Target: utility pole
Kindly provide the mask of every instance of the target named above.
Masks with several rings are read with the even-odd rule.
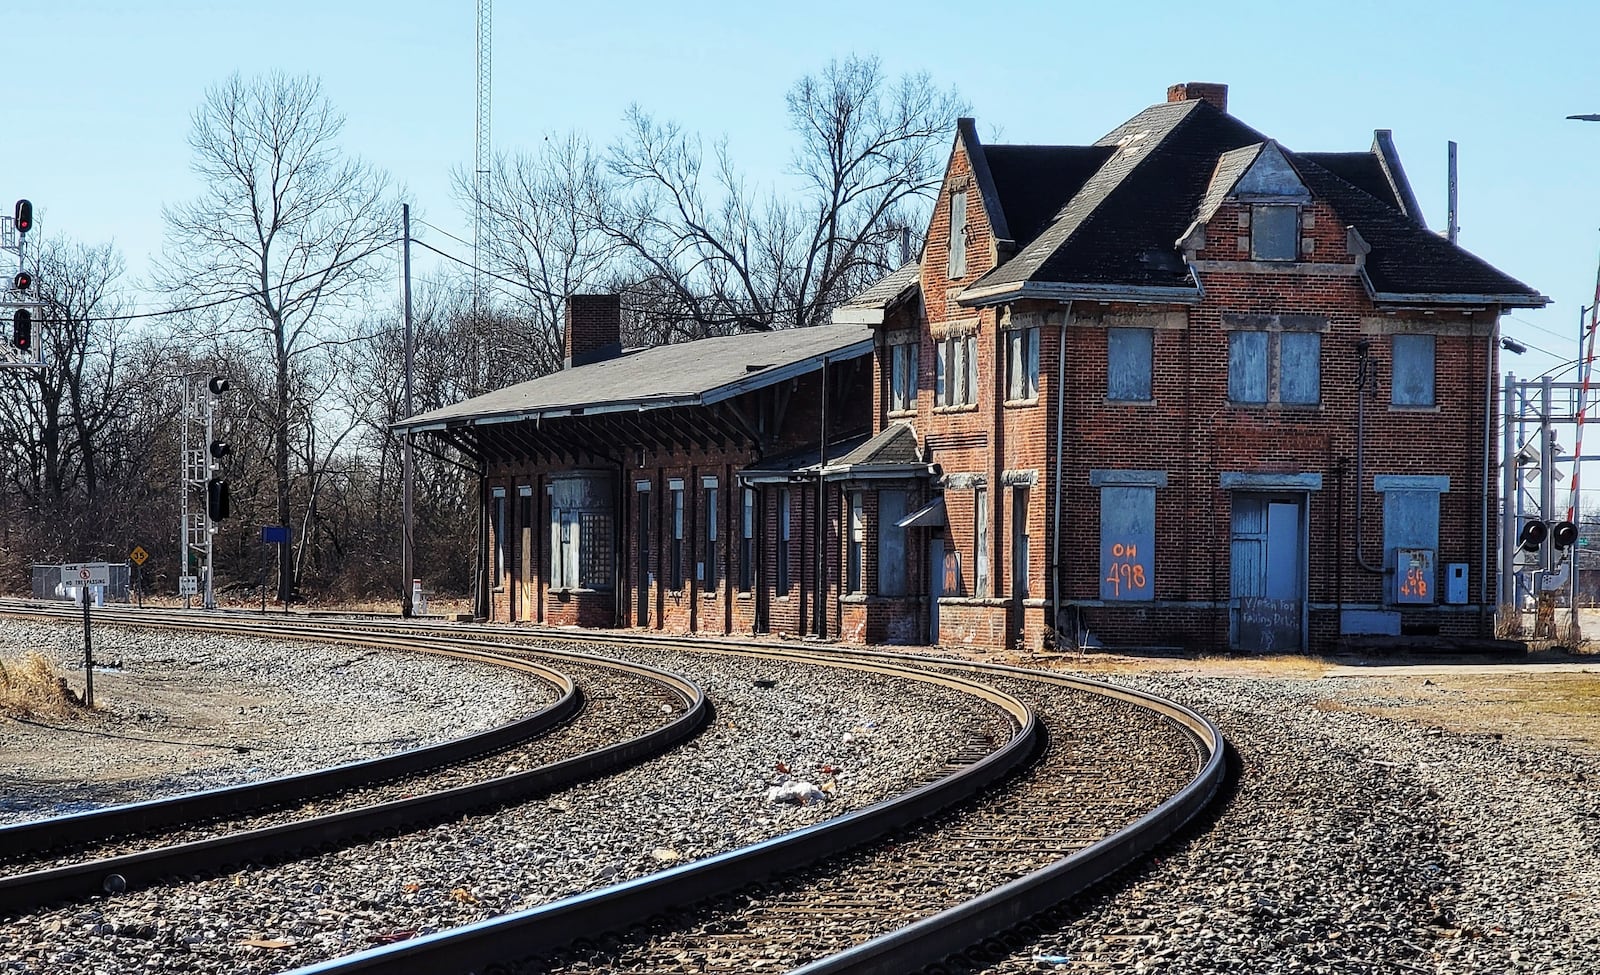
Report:
[[[402,450],[402,477],[403,483],[402,506],[402,617],[409,618],[414,614],[413,577],[414,568],[413,505],[413,434],[408,428],[404,434]],[[409,204],[402,204],[402,295],[404,330],[404,360],[403,417],[411,417],[413,410],[413,382],[414,348],[411,277],[409,217]]]

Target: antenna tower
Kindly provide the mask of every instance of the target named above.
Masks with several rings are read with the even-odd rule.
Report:
[[[490,129],[492,78],[492,0],[478,0],[477,9],[476,120],[475,173],[474,187],[475,211],[473,254],[474,275],[473,294],[473,312],[476,317],[485,313],[486,298],[483,267],[487,260],[491,237],[490,188],[490,170],[492,166]]]

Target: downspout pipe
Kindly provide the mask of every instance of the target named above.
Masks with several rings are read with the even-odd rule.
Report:
[[[1380,575],[1385,572],[1381,565],[1375,566],[1366,561],[1362,547],[1364,472],[1364,406],[1369,386],[1373,384],[1376,377],[1376,364],[1369,358],[1370,344],[1368,339],[1362,338],[1357,340],[1358,368],[1356,384],[1357,402],[1357,413],[1355,481],[1354,549],[1358,566],[1366,572]]]
[[[1058,336],[1058,360],[1053,393],[1055,400],[1055,448],[1052,495],[1053,514],[1051,557],[1052,607],[1051,629],[1056,632],[1057,650],[1061,649],[1061,635],[1058,629],[1061,619],[1062,484],[1063,478],[1065,396],[1064,370],[1067,329],[1072,313],[1072,304],[1069,300],[1063,313]]]

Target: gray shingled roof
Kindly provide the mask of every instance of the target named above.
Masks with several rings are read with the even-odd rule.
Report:
[[[395,425],[398,429],[425,430],[578,414],[708,405],[818,369],[823,360],[838,361],[871,354],[874,334],[869,326],[845,324],[788,329],[711,338],[631,352],[616,358],[568,369],[414,416]]]
[[[843,307],[853,309],[886,309],[900,300],[919,283],[921,266],[919,259],[914,259],[881,278],[866,290],[851,298]]]
[[[1205,101],[1153,105],[1100,139],[1095,146],[1110,154],[1036,237],[964,290],[961,303],[974,305],[1031,295],[1042,297],[1102,296],[1173,301],[1199,301],[1200,289],[1175,246],[1197,215],[1211,211],[1236,170],[1243,174],[1267,137]],[[1535,290],[1426,230],[1414,203],[1386,134],[1380,130],[1371,153],[1297,154],[1279,147],[1315,198],[1327,203],[1372,246],[1365,265],[1375,299],[1398,303],[1455,303],[1482,299],[1509,306],[1538,307],[1549,301]],[[1021,221],[1011,218],[1002,166],[993,166],[996,189],[1014,232]],[[1063,184],[1074,184],[1082,174],[1070,171],[1062,173]],[[1029,206],[1038,213],[1036,188]],[[1039,173],[1031,173],[1028,182],[1036,187]]]
[[[915,430],[909,423],[892,423],[838,460],[830,462],[825,471],[827,475],[844,477],[917,473],[927,473],[928,464],[923,457]]]

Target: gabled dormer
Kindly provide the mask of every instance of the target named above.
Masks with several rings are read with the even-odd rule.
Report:
[[[1239,259],[1262,262],[1293,262],[1302,259],[1303,231],[1310,228],[1309,210],[1314,198],[1297,171],[1275,141],[1267,141],[1224,152],[1219,158],[1194,221],[1177,243],[1191,261],[1198,252],[1222,242],[1208,239],[1208,228],[1225,207],[1236,210],[1238,237],[1235,251]]]

